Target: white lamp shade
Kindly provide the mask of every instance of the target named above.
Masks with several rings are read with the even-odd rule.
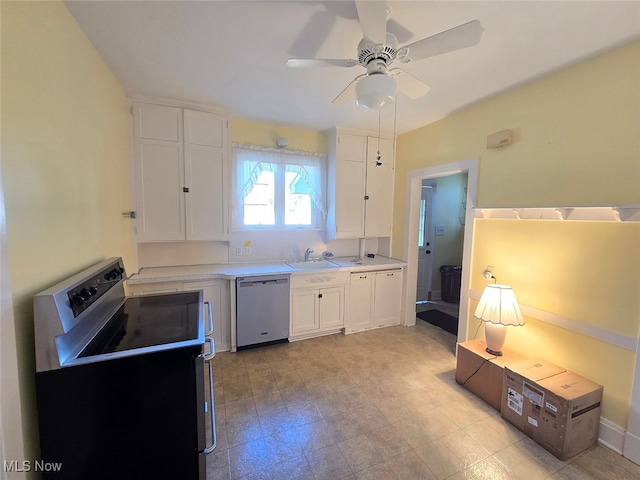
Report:
[[[385,74],[371,74],[360,79],[356,85],[356,103],[360,106],[371,109],[377,109],[394,102],[397,91],[397,85],[395,79]]]
[[[475,317],[487,322],[498,325],[511,326],[519,326],[524,325],[524,320],[513,290],[510,286],[497,284],[486,285],[474,314]]]

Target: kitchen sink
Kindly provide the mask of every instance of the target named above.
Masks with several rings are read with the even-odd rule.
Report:
[[[295,269],[304,270],[324,269],[329,268],[336,268],[340,266],[325,259],[318,259],[316,260],[303,261],[291,262],[284,262],[288,265]]]

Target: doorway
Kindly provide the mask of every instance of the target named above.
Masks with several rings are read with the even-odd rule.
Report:
[[[422,184],[420,210],[420,223],[418,233],[418,264],[417,283],[416,302],[421,303],[426,302],[432,299],[433,267],[433,217],[433,197],[437,186],[426,179]]]
[[[418,246],[420,222],[420,211],[422,195],[422,182],[426,179],[435,179],[460,173],[467,172],[468,176],[467,183],[465,222],[465,231],[463,243],[461,285],[457,342],[467,341],[468,306],[474,210],[476,200],[479,169],[479,158],[462,161],[408,172],[407,185],[407,203],[405,209],[405,230],[404,235],[403,258],[407,264],[406,270],[403,312],[404,325],[415,325],[416,320],[415,309],[417,293],[418,263]]]

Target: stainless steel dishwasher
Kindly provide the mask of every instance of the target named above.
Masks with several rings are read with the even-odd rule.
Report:
[[[240,277],[236,279],[236,340],[238,349],[268,343],[272,343],[288,340],[289,330],[289,306],[290,302],[289,291],[290,284],[288,275],[269,275],[265,276]]]

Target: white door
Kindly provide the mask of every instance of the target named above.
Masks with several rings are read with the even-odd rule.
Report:
[[[400,323],[402,287],[402,269],[397,270],[383,271],[375,274],[374,313],[374,322],[376,327],[383,327]]]
[[[344,287],[333,287],[321,289],[319,295],[319,316],[320,328],[334,328],[344,326],[343,303],[344,305]]]
[[[420,223],[418,243],[418,264],[417,287],[416,301],[419,302],[430,300],[432,282],[433,246],[432,232],[433,192],[433,186],[423,184],[422,188],[420,214]]]
[[[362,238],[364,231],[364,208],[366,156],[366,138],[361,136],[346,134],[340,134],[338,138],[335,186],[336,184],[335,201],[335,238]]]
[[[225,159],[226,118],[220,115],[192,110],[184,110],[185,175],[188,190],[186,194],[187,240],[228,240],[226,192],[228,187],[227,174],[227,163]]]
[[[291,292],[291,329],[293,334],[303,333],[319,329],[318,299],[319,291],[316,289],[302,289]]]
[[[351,274],[350,279],[350,287],[348,303],[348,314],[345,324],[345,331],[351,332],[369,329],[372,327],[373,293],[373,284],[375,277],[375,273],[370,272],[361,274],[355,273]]]
[[[184,194],[184,163],[182,147],[182,111],[178,108],[157,106],[145,104],[134,104],[135,171],[136,181],[136,208],[138,215],[136,222],[138,241],[179,241],[185,239]]]
[[[367,158],[365,204],[365,237],[390,237],[393,213],[393,190],[394,186],[393,141],[386,139],[379,139],[375,137],[368,137],[367,148]],[[380,157],[378,162],[378,152],[380,152]]]

